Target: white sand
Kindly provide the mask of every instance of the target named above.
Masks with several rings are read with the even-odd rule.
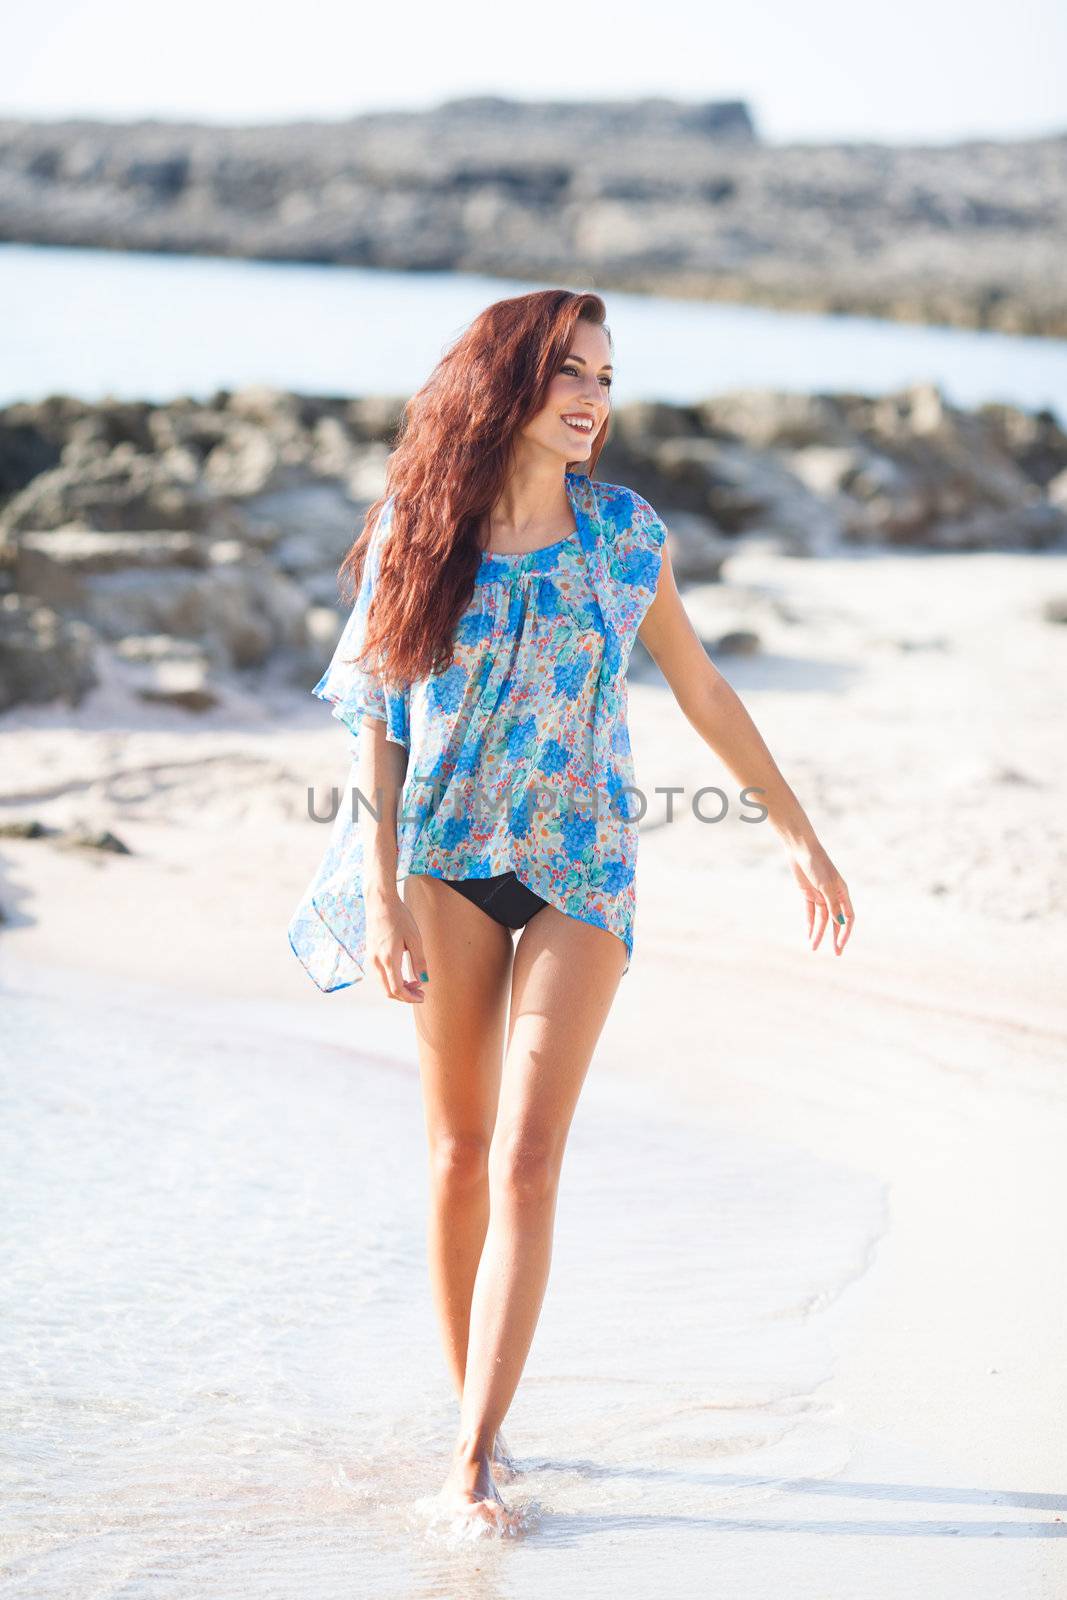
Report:
[[[1048,1536],[1067,1527],[1064,1214],[1067,1209],[1067,856],[1065,814],[1067,629],[1041,620],[1042,600],[1067,593],[1067,557],[980,556],[786,560],[753,548],[728,566],[731,587],[689,591],[686,605],[705,637],[738,625],[758,629],[762,654],[721,660],[849,884],[858,924],[845,954],[807,950],[803,906],[778,839],[768,828],[681,820],[668,827],[654,795],[641,845],[635,956],[600,1044],[595,1071],[657,1088],[697,1124],[785,1140],[885,1184],[889,1224],[870,1261],[830,1310],[835,1374],[818,1395],[856,1439],[850,1466],[824,1495],[806,1486],[774,1503],[796,1595],[874,1593],[926,1580],[940,1597],[986,1593],[1051,1596],[1065,1592],[1064,1543]],[[158,983],[189,994],[287,1005],[309,1035],[413,1061],[412,1020],[369,982],[323,997],[288,950],[284,927],[325,846],[326,830],[304,820],[305,787],[344,781],[345,734],[311,696],[277,695],[284,717],[247,701],[201,718],[135,705],[109,686],[74,712],[54,706],[0,718],[1,816],[110,828],[134,851],[131,857],[62,849],[48,841],[0,841],[6,950],[20,963]],[[734,786],[646,664],[638,662],[630,690],[632,736],[641,785]],[[731,1545],[739,1594],[775,1593],[775,1540],[754,1528]],[[840,1550],[794,1530],[807,1521],[859,1533]],[[958,1544],[931,1536],[947,1522],[975,1536]]]

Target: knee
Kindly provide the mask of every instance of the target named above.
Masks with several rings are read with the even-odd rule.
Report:
[[[445,1133],[432,1138],[430,1154],[431,1176],[436,1186],[452,1191],[461,1191],[476,1187],[487,1180],[489,1144],[488,1138],[480,1134]]]
[[[490,1160],[490,1182],[494,1191],[510,1201],[518,1203],[539,1203],[554,1196],[559,1179],[559,1163],[554,1141],[532,1132],[519,1131],[502,1139],[492,1152]]]

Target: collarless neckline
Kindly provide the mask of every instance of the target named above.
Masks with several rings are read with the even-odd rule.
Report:
[[[483,552],[483,559],[491,562],[496,561],[515,563],[536,558],[572,542],[580,536],[577,528],[569,534],[549,544],[528,551],[518,552]]]
[[[575,492],[572,481],[574,475],[568,472],[565,475],[565,486],[572,514],[575,521],[575,528],[568,534],[548,544],[526,551],[514,552],[482,551],[482,560],[490,562],[498,561],[514,563],[534,558],[557,549],[580,537],[581,527]]]

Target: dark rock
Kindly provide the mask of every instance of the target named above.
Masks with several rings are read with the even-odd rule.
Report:
[[[305,644],[307,599],[297,585],[274,569],[266,559],[235,544],[211,547],[212,564],[201,572],[173,569],[157,571],[132,570],[94,578],[88,582],[83,614],[102,637],[116,641],[130,634],[161,634],[202,641],[237,668],[261,666],[275,649]]]
[[[58,464],[60,452],[57,444],[32,425],[8,422],[6,413],[0,411],[0,504],[22,489],[36,477]]]
[[[723,538],[709,518],[679,511],[671,514],[669,526],[669,545],[671,565],[678,583],[719,582],[723,564],[733,547],[728,539]]]
[[[344,407],[343,420],[363,442],[384,444],[390,450],[394,447],[408,397],[369,396],[349,400]]]
[[[97,681],[93,660],[95,640],[91,630],[79,622],[66,619],[33,598],[12,594],[0,597],[0,712],[21,703],[44,702],[61,699],[76,706]]]
[[[166,704],[191,712],[204,712],[215,708],[219,703],[219,695],[206,685],[184,687],[176,685],[170,687],[162,686],[142,687],[136,690],[138,697],[147,702]]]
[[[155,571],[169,567],[204,568],[208,562],[208,550],[202,541],[184,533],[150,532],[113,534],[79,529],[61,529],[52,532],[25,534],[20,538],[15,564],[16,583],[21,593],[35,595],[48,605],[75,608],[86,604],[90,590],[86,580],[95,575],[137,569]]]
[[[932,636],[923,638],[900,638],[895,641],[897,649],[902,653],[908,653],[932,651],[943,653],[949,651],[951,647],[950,640],[943,636]]]
[[[847,419],[843,401],[836,397],[785,392],[753,388],[726,392],[704,401],[696,409],[700,430],[712,438],[739,439],[756,449],[786,448],[798,450],[809,446],[851,442],[854,436]]]
[[[23,819],[0,822],[0,837],[23,839],[37,839],[56,835],[61,830],[35,819]]]
[[[938,522],[929,541],[931,547],[942,550],[1039,550],[1063,547],[1067,541],[1067,513],[1044,502],[1000,510],[982,510],[969,518]]]
[[[713,654],[750,655],[757,653],[760,648],[760,640],[758,634],[751,630],[735,630],[723,634],[716,639],[711,647]]]
[[[1009,765],[1002,765],[995,768],[990,775],[990,781],[1011,786],[1035,788],[1039,789],[1045,786],[1031,775]]]
[[[132,855],[133,853],[122,841],[109,830],[88,830],[81,828],[60,830],[56,841],[64,848],[92,849],[110,853]]]
[[[11,499],[0,515],[0,542],[17,544],[20,534],[74,527],[111,532],[157,529],[199,533],[218,526],[218,511],[208,491],[161,459],[137,453],[131,444],[120,444],[103,457],[82,458],[42,473]]]
[[[1049,410],[1027,412],[1018,407],[1005,404],[990,404],[978,408],[977,416],[1001,451],[1012,459],[1020,470],[1038,487],[1047,491],[1058,475],[1063,474],[1067,484],[1067,435]]]

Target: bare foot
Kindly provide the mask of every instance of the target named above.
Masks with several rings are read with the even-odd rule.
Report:
[[[447,1478],[437,1498],[440,1508],[467,1524],[477,1526],[479,1531],[494,1530],[503,1533],[511,1532],[510,1514],[494,1482],[489,1453],[484,1451],[471,1456],[455,1453]]]

